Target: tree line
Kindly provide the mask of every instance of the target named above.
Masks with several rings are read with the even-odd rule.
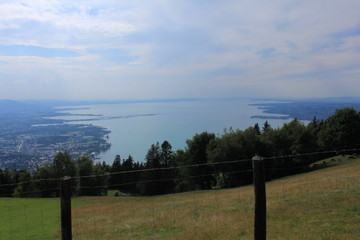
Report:
[[[72,177],[73,195],[106,195],[107,190],[111,189],[126,193],[142,195],[154,195],[205,189],[234,187],[252,183],[251,161],[244,161],[251,158],[256,154],[266,157],[278,156],[265,161],[267,179],[272,179],[309,170],[310,164],[324,158],[324,155],[298,155],[306,153],[360,148],[360,113],[352,108],[338,109],[332,116],[323,121],[315,118],[307,125],[295,119],[278,128],[272,128],[267,121],[261,127],[258,123],[244,130],[234,129],[225,129],[221,135],[205,132],[197,134],[191,139],[187,140],[185,149],[173,151],[171,145],[168,141],[152,144],[147,153],[144,162],[135,162],[131,156],[123,160],[118,154],[111,165],[104,163],[95,163],[86,155],[73,161],[69,154],[60,152],[56,155],[51,163],[38,167],[33,171],[26,169],[20,170],[0,169],[0,196],[31,197],[51,197],[58,196],[59,179],[66,175]],[[11,185],[20,182],[24,183]]]

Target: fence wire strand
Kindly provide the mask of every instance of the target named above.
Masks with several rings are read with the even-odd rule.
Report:
[[[225,195],[219,195],[217,190],[213,190],[209,193],[195,191],[191,192],[192,200],[188,203],[187,193],[176,195],[168,195],[157,197],[151,197],[149,206],[150,215],[142,220],[144,226],[150,226],[148,234],[148,238],[157,238],[162,236],[166,239],[178,239],[178,232],[184,220],[174,217],[179,215],[191,221],[193,239],[199,239],[205,235],[210,239],[222,239],[224,229],[230,228],[234,225],[223,219],[224,212],[237,210],[236,217],[241,223],[245,223],[244,215],[253,207],[240,208],[245,204],[251,203],[253,198],[243,188],[237,187],[233,192],[233,199],[225,199]],[[141,197],[130,196],[121,198],[117,197],[109,198],[112,208],[106,210],[98,206],[98,198],[78,199],[91,206],[88,212],[75,206],[73,212],[74,239],[84,239],[85,230],[77,230],[85,224],[89,224],[95,240],[126,237],[130,239],[139,237],[139,226],[140,212],[146,212],[146,207],[142,211],[143,203]],[[360,175],[352,176],[330,176],[314,179],[302,179],[298,180],[284,179],[278,179],[273,183],[279,183],[279,187],[275,189],[280,195],[269,193],[267,197],[271,204],[284,203],[296,203],[299,197],[311,197],[315,199],[346,197],[350,195],[354,196],[349,200],[350,205],[357,206],[356,197],[360,197],[360,189],[354,189],[346,185],[349,181],[359,184]],[[8,216],[0,215],[0,226],[3,221],[6,230],[1,228],[0,234],[7,232],[9,239],[17,239],[18,231],[23,231],[24,239],[31,239],[31,233],[32,219],[39,215],[41,236],[46,236],[47,218],[51,217],[42,202],[39,206],[39,213],[31,214],[32,208],[36,208],[37,203],[10,206],[2,205],[0,212],[7,212]],[[117,172],[113,173],[76,177],[70,179],[75,180],[87,178],[105,177],[118,174],[135,173],[150,171],[181,169],[223,164],[228,165],[239,163],[250,162],[252,159],[240,159],[242,160],[229,161],[152,169],[147,169]],[[345,150],[339,150],[269,157],[264,158],[265,162],[280,160],[287,158],[298,158],[319,155],[340,154],[359,151],[359,149],[349,149]],[[179,180],[178,177],[163,179],[158,179],[117,184],[92,186],[72,186],[73,190],[96,188],[108,188],[113,189],[127,185]],[[315,212],[320,215],[326,215],[329,211],[311,207],[312,202],[307,202],[310,210],[305,210],[296,205],[299,209],[299,214],[308,214]],[[7,184],[1,184],[0,187],[17,186],[23,184],[32,184],[45,181],[60,182],[62,179],[38,179],[19,183]],[[301,166],[297,167],[271,167],[264,169],[268,172],[302,169],[309,166]],[[216,223],[212,234],[204,232],[203,222]],[[54,191],[60,192],[58,187],[25,192],[23,194],[39,194],[39,192]],[[18,228],[15,221],[19,219],[18,212],[19,206],[22,210],[22,218],[24,226]],[[212,176],[213,172],[208,174],[202,174],[180,178],[184,180]],[[252,169],[237,171],[228,171],[224,173],[233,174],[252,173]],[[104,238],[101,234],[107,224],[112,231]],[[168,219],[168,233],[163,232],[166,225],[159,225],[162,220]],[[328,182],[327,188],[313,192],[317,185],[324,186]],[[191,210],[179,210],[185,204],[190,204]],[[208,196],[208,202],[204,203],[203,196]],[[0,196],[1,197],[12,197],[8,194]],[[228,203],[228,207],[224,209],[224,203]],[[99,208],[96,213],[90,210]],[[57,217],[59,223],[60,215],[59,211]],[[130,211],[120,208],[127,207]],[[175,215],[170,218],[166,215]],[[339,225],[344,220],[339,220]],[[360,208],[358,205],[354,211]],[[355,232],[351,228],[349,232]],[[342,187],[349,187],[343,190]],[[90,219],[85,216],[92,216]],[[207,213],[211,210],[211,214]]]
[[[191,164],[187,165],[175,166],[155,168],[150,168],[135,170],[115,172],[112,172],[101,174],[82,176],[76,176],[70,177],[73,179],[87,178],[102,177],[120,174],[131,173],[137,173],[153,171],[167,170],[180,169],[198,167],[207,166],[211,166],[225,164],[229,164],[245,162],[250,162],[253,160],[249,158],[235,160],[229,161],[211,162],[196,164]],[[313,152],[298,154],[280,155],[269,157],[263,157],[263,160],[281,160],[287,158],[291,158],[307,156],[311,156],[331,154],[337,154],[337,155],[346,153],[359,152],[360,148],[356,148],[352,149],[335,150],[323,151]],[[45,181],[61,181],[61,178],[51,179],[53,178],[47,178],[45,179],[36,179],[28,181],[21,182],[8,184],[0,184],[0,187],[15,186],[19,184],[26,184]],[[292,169],[290,168],[283,168],[286,169]],[[304,167],[306,166],[301,166]]]

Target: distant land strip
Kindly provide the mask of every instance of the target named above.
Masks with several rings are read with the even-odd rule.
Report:
[[[255,116],[251,116],[251,118],[256,119],[276,119],[285,120],[290,119],[290,116],[273,116],[257,115],[253,115]]]
[[[266,103],[262,103],[248,104],[251,106],[255,106],[259,108],[263,113],[268,114],[280,114],[284,116],[271,116],[273,115],[265,116],[252,116],[252,118],[271,119],[294,119],[311,121],[315,118],[320,120],[324,120],[333,114],[334,114],[337,109],[345,108],[347,107],[357,109],[355,110],[360,111],[360,98],[352,97],[346,97],[342,98],[338,98],[316,99],[302,99],[297,100],[291,99],[276,100],[279,102]],[[286,117],[288,118],[281,118]]]
[[[103,116],[95,118],[84,119],[66,120],[62,120],[65,122],[73,122],[82,121],[80,122],[87,121],[95,121],[102,120],[119,119],[124,119],[140,117],[143,117],[156,116],[161,114],[136,114],[138,115],[134,115],[116,116]],[[74,115],[76,115],[75,113]]]

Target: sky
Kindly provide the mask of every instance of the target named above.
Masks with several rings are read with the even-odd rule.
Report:
[[[217,1],[213,0],[130,0],[30,0],[26,1],[0,0],[0,99],[42,99],[97,100],[171,98],[299,98],[360,96],[360,0],[256,0],[252,1],[238,0]]]

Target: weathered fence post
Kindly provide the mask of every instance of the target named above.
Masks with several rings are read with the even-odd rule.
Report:
[[[61,203],[61,234],[62,240],[72,240],[72,232],[71,211],[71,178],[69,177],[64,177],[61,181],[60,195]]]
[[[255,209],[254,232],[254,240],[266,240],[266,196],[265,181],[265,177],[264,162],[262,157],[258,156],[254,156],[252,159],[253,167],[253,180],[254,184],[255,202]]]

